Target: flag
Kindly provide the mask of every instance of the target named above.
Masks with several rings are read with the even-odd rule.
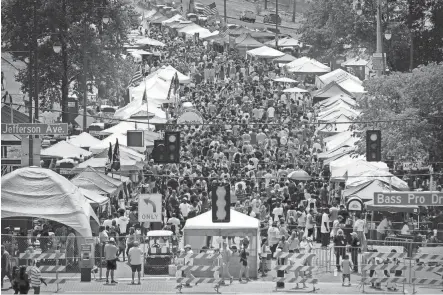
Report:
[[[147,100],[146,87],[145,87],[142,99],[142,102],[146,102],[147,104]]]
[[[168,93],[167,100],[170,104],[172,101],[176,106],[178,105],[179,87],[180,87],[179,80],[177,72],[176,72],[171,81],[170,87]]]
[[[113,157],[112,168],[117,171],[120,169],[120,159],[119,146],[118,139],[116,139],[116,143],[114,149]]]
[[[113,162],[112,161],[112,145],[113,144],[109,143],[108,158],[109,163]]]
[[[129,83],[128,87],[132,86],[136,86],[140,84],[140,83],[143,79],[142,67],[140,64],[139,66],[136,70]]]
[[[204,7],[203,14],[207,16],[212,15],[217,15],[218,13],[215,2],[213,2],[213,3]]]

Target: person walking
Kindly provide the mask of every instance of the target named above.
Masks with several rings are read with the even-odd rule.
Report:
[[[28,294],[28,292],[30,289],[30,282],[28,274],[26,272],[26,266],[20,266],[19,273],[19,274],[15,279],[14,284],[13,282],[14,288],[14,289],[19,291],[19,294]]]
[[[135,272],[139,273],[138,274],[138,283],[136,284],[140,285],[141,283],[140,279],[141,277],[141,267],[143,256],[141,249],[139,247],[139,243],[138,241],[134,241],[133,245],[129,251],[128,252],[128,263],[130,264],[132,272],[132,280],[131,284],[133,285],[135,284],[134,279],[135,281]]]
[[[192,251],[191,245],[187,244],[184,248],[185,248],[185,256],[192,255],[195,253]],[[193,266],[194,259],[190,257],[185,257],[185,265],[189,266]],[[186,270],[184,273],[187,279],[188,278],[189,278],[193,280],[195,279],[194,275],[192,274],[190,270]],[[192,286],[188,283],[184,284],[188,287]],[[197,285],[197,283],[194,284]]]
[[[328,246],[330,238],[329,216],[329,208],[328,210],[327,208],[323,210],[323,212],[321,220],[321,235],[322,247],[325,248]]]
[[[342,286],[345,286],[345,279],[348,278],[348,286],[351,286],[351,270],[353,266],[352,262],[349,259],[349,255],[344,255],[343,260],[341,263],[341,266],[343,270],[342,277]]]
[[[41,283],[44,283],[47,287],[47,284],[42,277],[42,275],[40,269],[40,262],[37,260],[35,260],[33,266],[30,268],[29,273],[31,284],[31,285],[34,290],[34,294],[40,294],[40,289]]]
[[[361,218],[361,214],[357,214],[356,219],[357,217],[357,219],[354,224],[354,232],[356,232],[361,243],[362,252],[365,252],[366,250],[366,238],[365,233],[366,221]]]
[[[116,270],[117,266],[117,256],[118,248],[116,247],[114,238],[111,238],[104,248],[105,258],[107,262],[106,281],[107,285],[109,282],[109,274],[111,274],[111,283],[115,284],[119,282],[114,280],[114,271]]]

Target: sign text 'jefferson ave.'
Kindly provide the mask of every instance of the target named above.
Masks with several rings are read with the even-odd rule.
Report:
[[[68,123],[53,124],[33,123],[20,123],[18,124],[1,124],[1,134],[27,135],[68,135]]]
[[[374,205],[407,205],[430,206],[443,206],[443,193],[437,192],[389,192],[387,193],[383,192],[377,193],[377,191],[374,195]]]

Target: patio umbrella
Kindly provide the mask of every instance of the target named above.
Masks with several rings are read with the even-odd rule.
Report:
[[[290,88],[283,90],[283,92],[288,93],[299,93],[308,92],[307,90],[296,87],[292,87],[294,88]]]
[[[276,82],[289,83],[294,83],[298,82],[298,81],[285,77],[281,77],[279,78],[274,79],[272,80]]]
[[[298,170],[291,172],[288,176],[288,178],[295,180],[306,181],[311,179],[310,175],[305,171],[303,170]]]

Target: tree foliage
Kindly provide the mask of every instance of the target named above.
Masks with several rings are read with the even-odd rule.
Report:
[[[358,102],[362,112],[359,121],[370,122],[384,120],[393,120],[389,122],[385,122],[354,126],[355,128],[363,131],[361,140],[358,145],[360,152],[365,152],[365,130],[374,128],[382,130],[382,158],[386,160],[386,156],[394,156],[397,161],[443,161],[443,102],[441,98],[443,91],[443,64],[437,64],[433,63],[426,66],[419,66],[410,73],[401,73],[397,72],[390,75],[365,81],[365,89],[369,92]]]
[[[414,54],[414,66],[431,62],[443,62],[443,1],[437,0],[383,0],[381,8],[382,22],[382,31],[390,30],[392,34],[392,40],[383,39],[384,50],[387,55],[388,64],[393,71],[405,71],[409,69],[409,55],[411,46],[410,34],[412,30]],[[354,0],[313,0],[304,15],[304,20],[300,29],[301,40],[313,46],[309,54],[315,58],[327,60],[350,51],[356,51],[362,48],[366,48],[369,55],[376,51],[376,24],[377,0],[363,0],[362,15],[357,15],[354,5]]]
[[[36,47],[32,45],[33,36],[37,37],[38,42],[37,51],[39,86],[39,94],[52,101],[60,101],[62,94],[62,76],[67,73],[67,83],[72,91],[78,95],[82,92],[82,75],[86,72],[88,84],[96,86],[102,99],[120,97],[121,88],[125,87],[129,81],[134,65],[122,58],[123,47],[131,22],[131,17],[127,9],[118,4],[112,4],[102,1],[78,0],[74,1],[62,0],[10,0],[2,2],[2,50],[11,52],[15,58],[28,62],[29,50]],[[22,70],[17,77],[23,86],[23,91],[28,92],[30,83],[29,78],[29,70]],[[65,55],[54,52],[53,47],[55,43],[62,44]],[[105,24],[102,19],[105,15],[111,18],[109,23]],[[86,68],[83,68],[84,53],[86,53]],[[33,16],[33,5],[35,5],[35,24]]]

